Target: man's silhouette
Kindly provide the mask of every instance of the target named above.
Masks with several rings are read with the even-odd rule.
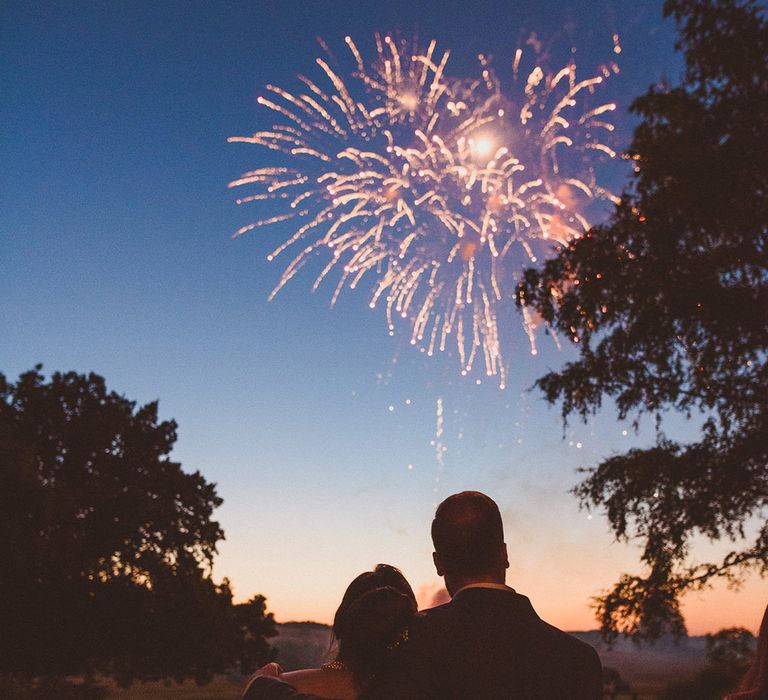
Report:
[[[411,639],[391,671],[363,696],[367,700],[426,698],[499,699],[504,698],[590,700],[600,698],[602,693],[601,663],[593,648],[541,620],[533,609],[529,600],[505,585],[505,574],[509,565],[500,512],[495,502],[483,493],[467,491],[451,496],[439,505],[432,524],[433,558],[438,575],[443,576],[452,601],[423,613],[411,633]]]
[[[467,491],[449,497],[438,506],[432,525],[433,557],[438,575],[443,576],[452,601],[421,613],[409,631],[409,641],[402,645],[387,671],[376,678],[359,700],[514,700],[598,700],[602,693],[601,663],[593,648],[540,619],[528,599],[505,585],[505,574],[509,565],[500,512],[495,502],[483,493]],[[244,698],[312,698],[294,692],[290,687],[271,679],[262,685],[256,683]]]

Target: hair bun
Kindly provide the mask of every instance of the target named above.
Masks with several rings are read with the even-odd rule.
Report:
[[[339,624],[338,635],[341,647],[340,655],[358,677],[365,678],[374,675],[386,660],[393,649],[403,641],[406,631],[416,612],[414,600],[392,586],[384,586],[368,591],[352,602]]]

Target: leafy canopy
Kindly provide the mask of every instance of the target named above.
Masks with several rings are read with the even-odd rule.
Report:
[[[549,402],[562,402],[563,416],[595,414],[606,396],[615,401],[621,419],[671,410],[687,416],[701,415],[705,421],[699,440],[687,445],[668,440],[659,430],[656,446],[613,456],[592,469],[574,491],[584,506],[604,508],[616,537],[641,541],[645,575],[624,575],[595,605],[603,631],[610,638],[621,632],[653,638],[666,631],[685,632],[678,600],[685,591],[706,586],[718,576],[737,581],[750,570],[768,572],[768,390],[768,163],[765,140],[768,129],[768,25],[763,11],[753,2],[734,0],[667,0],[664,12],[676,19],[686,68],[680,86],[653,87],[630,107],[641,119],[627,154],[635,173],[611,219],[561,250],[539,270],[527,270],[518,292],[518,303],[531,306],[556,330],[568,336],[579,350],[578,359],[536,381]],[[689,561],[691,539],[697,535],[733,543],[722,560],[700,563]]]
[[[193,677],[201,682],[238,663],[246,670],[268,659],[271,651],[263,638],[274,634],[274,622],[260,595],[244,605],[233,606],[229,582],[214,583],[209,572],[223,530],[211,516],[222,501],[199,472],[188,473],[168,457],[176,439],[175,421],[158,421],[157,401],[140,407],[105,387],[104,379],[96,374],[56,373],[47,382],[37,367],[12,384],[0,373],[0,522],[5,544],[0,571],[0,671],[25,676],[78,674],[98,671],[112,675],[125,685],[135,677],[143,679]]]

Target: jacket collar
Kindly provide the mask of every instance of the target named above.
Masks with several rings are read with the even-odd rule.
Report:
[[[461,593],[470,589],[486,589],[501,590],[515,593],[514,589],[504,584],[501,584],[489,582],[481,582],[479,583],[474,583],[464,586],[454,593],[452,597],[455,598]]]

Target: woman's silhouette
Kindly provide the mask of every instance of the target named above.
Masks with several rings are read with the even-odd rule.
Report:
[[[410,625],[417,611],[417,605],[412,588],[398,568],[380,563],[374,570],[362,573],[350,583],[335,614],[332,632],[336,650],[335,658],[318,669],[306,669],[283,673],[278,664],[269,664],[274,675],[293,686],[297,691],[319,697],[340,700],[356,700],[370,682],[374,679],[398,648],[407,643]],[[249,700],[272,698],[272,687],[267,684],[260,691],[257,684],[250,683],[245,687]]]

